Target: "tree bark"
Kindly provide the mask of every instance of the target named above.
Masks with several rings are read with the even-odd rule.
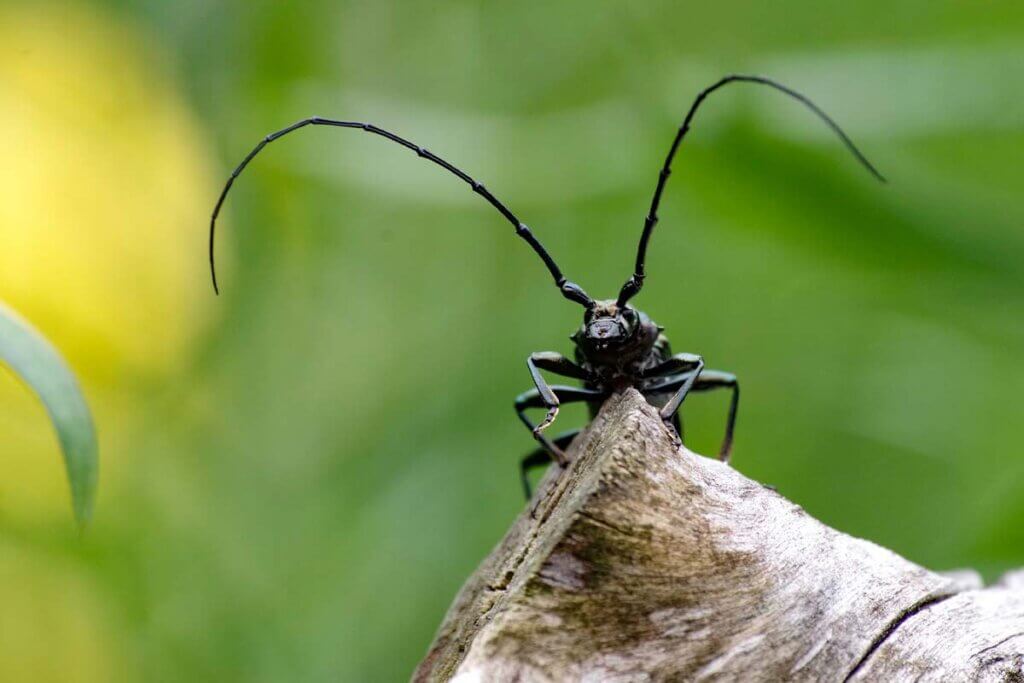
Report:
[[[676,447],[658,416],[637,392],[630,390],[609,399],[596,419],[572,445],[568,470],[551,469],[530,506],[462,588],[413,680],[499,681],[832,680],[1024,681],[1024,573],[1013,573],[986,589],[975,572],[940,574],[926,570],[885,549],[827,527],[772,490],[741,475],[727,465]]]

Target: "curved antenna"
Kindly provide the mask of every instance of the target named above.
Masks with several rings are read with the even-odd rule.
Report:
[[[654,228],[658,220],[657,211],[664,188],[671,171],[671,163],[683,139],[690,128],[691,122],[697,110],[708,95],[730,83],[737,82],[748,82],[768,86],[795,99],[807,107],[823,121],[841,140],[845,146],[870,173],[881,182],[887,182],[883,176],[861,152],[836,122],[806,96],[780,83],[763,76],[732,74],[724,77],[700,92],[696,97],[674,139],[659,175],[657,184],[639,243],[634,273],[621,289],[617,301],[620,308],[642,288],[645,275],[645,261],[647,246]]]
[[[309,125],[317,125],[358,129],[380,136],[397,143],[415,152],[419,157],[424,158],[443,168],[468,184],[474,192],[482,196],[516,228],[516,234],[523,238],[544,262],[564,297],[589,308],[594,307],[594,301],[576,284],[567,280],[553,259],[529,228],[480,183],[458,168],[426,149],[395,134],[371,124],[314,117],[309,117],[267,136],[255,146],[231,174],[217,201],[210,220],[209,257],[212,281],[215,292],[219,294],[216,272],[214,250],[216,220],[228,193],[235,180],[258,153],[268,144],[294,131]]]

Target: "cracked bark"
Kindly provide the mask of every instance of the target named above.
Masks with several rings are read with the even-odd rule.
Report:
[[[935,574],[885,549],[826,527],[783,497],[717,461],[676,449],[653,409],[634,390],[612,397],[570,450],[572,461],[566,472],[549,471],[532,504],[462,588],[413,680],[419,681],[837,680],[969,680],[1024,681],[1024,572],[1013,573],[986,589],[974,572]]]

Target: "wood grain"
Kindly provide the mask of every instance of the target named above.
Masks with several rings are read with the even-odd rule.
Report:
[[[462,588],[413,678],[417,681],[506,681],[847,680],[1024,681],[1024,578],[1010,574],[1002,584],[982,589],[975,573],[940,574],[924,569],[879,546],[829,528],[780,495],[721,463],[676,447],[654,410],[633,390],[612,397],[570,450],[572,461],[567,470],[548,472],[534,501]]]

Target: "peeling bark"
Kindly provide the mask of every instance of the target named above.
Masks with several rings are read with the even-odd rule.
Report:
[[[422,681],[865,680],[969,680],[1024,681],[1024,574],[1015,572],[993,587],[983,588],[975,572],[933,573],[883,548],[826,527],[780,495],[718,462],[675,447],[655,411],[633,390],[611,397],[590,427],[573,443],[568,470],[548,472],[531,506],[462,588],[413,680]]]

